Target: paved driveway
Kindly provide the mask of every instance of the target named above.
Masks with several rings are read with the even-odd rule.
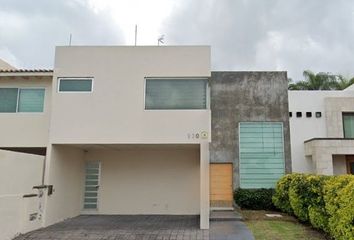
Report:
[[[83,215],[62,222],[51,226],[22,235],[18,236],[15,240],[75,240],[130,240],[137,239],[162,240],[166,239],[173,240],[205,240],[209,239],[209,230],[199,230],[199,216],[174,216],[146,215],[134,216],[112,215],[89,216]]]

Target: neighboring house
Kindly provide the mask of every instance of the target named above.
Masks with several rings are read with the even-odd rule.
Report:
[[[38,197],[38,214],[29,216],[24,212],[23,221],[36,221],[38,226],[46,226],[80,214],[187,214],[200,215],[200,227],[206,230],[209,226],[209,208],[229,208],[233,206],[233,190],[237,188],[265,188],[274,187],[277,180],[284,174],[291,171],[289,131],[287,77],[285,72],[211,72],[210,67],[210,48],[204,46],[124,47],[83,47],[56,47],[54,70],[1,70],[0,76],[0,158],[13,159],[14,164],[21,164],[19,160],[29,156],[40,155],[31,173],[41,175],[32,182],[36,189],[21,193],[29,197]],[[14,172],[7,172],[3,184],[10,180],[17,183],[25,180]],[[43,172],[38,170],[38,160],[43,162]],[[19,228],[15,231],[22,232],[29,228]],[[8,152],[22,152],[20,156]],[[13,218],[8,224],[17,220]]]
[[[293,171],[298,172],[313,173],[331,175],[350,174],[354,174],[354,85],[344,90],[340,91],[289,91],[289,109],[291,140],[292,162]]]

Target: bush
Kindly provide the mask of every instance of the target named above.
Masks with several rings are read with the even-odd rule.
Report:
[[[242,208],[246,209],[261,210],[271,210],[275,209],[275,208],[272,202],[272,197],[274,193],[274,189],[239,189],[234,192],[234,199],[237,204]]]
[[[302,221],[309,221],[313,227],[320,229],[330,234],[333,238],[341,240],[354,239],[354,176],[347,175],[339,176],[324,176],[305,174],[291,174],[285,176],[278,181],[273,199],[274,204],[283,211],[289,213],[293,213]]]
[[[328,226],[330,235],[337,239],[354,239],[354,176],[346,175],[348,176],[337,176],[330,179],[327,183],[324,188],[325,195],[324,195],[326,210],[330,216],[328,222]]]
[[[329,178],[325,176],[308,175],[304,174],[300,174],[293,179],[290,185],[289,192],[289,200],[295,216],[297,216],[300,220],[305,222],[310,220],[309,217],[309,208],[313,209],[311,215],[318,217],[324,213],[325,206],[323,198],[323,187],[325,180]],[[324,224],[321,218],[317,224],[317,219],[313,219],[316,226]],[[317,210],[316,214],[312,213]],[[320,218],[325,217],[324,215]]]
[[[273,202],[275,206],[276,207],[282,211],[287,213],[289,214],[293,214],[293,212],[289,199],[289,189],[291,182],[295,177],[299,175],[300,174],[288,174],[284,176],[276,183],[275,193],[272,199]]]

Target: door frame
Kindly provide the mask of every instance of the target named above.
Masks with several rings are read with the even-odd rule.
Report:
[[[348,156],[347,154],[346,158],[346,162],[347,174],[352,174],[351,171],[351,163],[354,163],[354,156]]]
[[[94,214],[99,214],[99,208],[100,190],[102,168],[102,164],[100,160],[87,160],[85,161],[84,172],[84,177],[83,192],[82,203],[82,207],[81,214],[87,215]],[[89,163],[98,163],[99,167],[97,168],[99,169],[98,174],[98,182],[97,199],[97,208],[95,209],[86,209],[84,208],[85,198],[86,179],[86,164]]]

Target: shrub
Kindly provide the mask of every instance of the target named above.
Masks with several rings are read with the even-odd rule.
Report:
[[[299,175],[300,174],[293,173],[295,174],[288,174],[284,176],[277,182],[275,190],[275,193],[272,199],[274,204],[276,208],[280,209],[280,210],[289,214],[293,214],[293,212],[289,199],[289,189],[291,182],[295,177]]]
[[[330,216],[328,222],[328,226],[330,235],[337,239],[354,239],[354,176],[338,176],[334,177],[328,181],[324,188],[325,195],[324,197],[326,206],[326,210]]]
[[[326,222],[324,218],[328,218],[325,215],[325,206],[323,198],[323,187],[325,180],[329,179],[325,176],[311,175],[301,174],[294,178],[291,182],[289,190],[289,200],[295,216],[296,216],[302,221],[310,221],[309,213],[309,209],[311,209],[311,213],[312,219],[316,228],[322,226],[326,227]]]
[[[281,210],[289,213],[289,209],[302,221],[309,221],[313,227],[320,229],[328,233],[334,238],[340,240],[354,239],[354,176],[347,175],[339,176],[324,176],[305,174],[293,174],[285,176],[278,181],[273,200],[274,204]]]
[[[275,208],[272,202],[272,197],[274,193],[274,189],[239,189],[234,192],[234,199],[237,204],[242,208],[246,209],[261,210],[272,210]]]

